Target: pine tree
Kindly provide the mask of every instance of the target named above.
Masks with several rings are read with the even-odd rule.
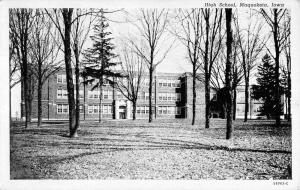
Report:
[[[253,86],[253,95],[252,93],[253,98],[259,100],[260,98],[263,102],[263,105],[261,109],[261,115],[265,115],[269,119],[273,116],[277,115],[276,114],[276,105],[277,103],[275,95],[276,93],[276,79],[275,66],[273,62],[271,60],[273,59],[267,54],[263,57],[262,62],[262,64],[258,66],[257,83],[259,84]],[[283,81],[284,80],[280,79],[280,94],[283,94],[283,86],[282,88]]]
[[[110,38],[111,32],[107,31],[109,25],[106,18],[104,16],[103,11],[98,21],[94,26],[94,34],[91,38],[93,42],[93,47],[89,48],[83,53],[84,57],[83,64],[84,64],[84,68],[81,74],[84,79],[86,84],[96,84],[92,88],[92,90],[99,89],[100,93],[99,100],[99,124],[101,121],[102,117],[101,115],[103,87],[104,82],[106,81],[114,85],[114,81],[109,78],[117,77],[121,77],[121,74],[113,71],[113,67],[120,63],[113,60],[118,56],[112,52],[116,46],[111,42],[113,38]]]

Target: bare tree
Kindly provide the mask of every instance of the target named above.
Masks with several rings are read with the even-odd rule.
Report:
[[[130,101],[132,102],[133,108],[133,120],[137,119],[136,118],[136,109],[139,91],[142,83],[143,84],[145,71],[143,59],[134,52],[131,47],[128,47],[124,46],[121,51],[120,53],[121,65],[121,72],[124,77],[120,78],[117,78],[116,86],[119,91]]]
[[[204,35],[203,34],[204,42],[204,47],[201,47],[204,64],[205,90],[205,128],[209,128],[210,120],[210,89],[212,68],[214,63],[218,56],[219,56],[222,45],[222,40],[223,36],[221,32],[222,16],[222,9],[211,9],[205,8],[207,9],[202,9],[203,19],[204,17],[204,23],[203,28],[205,28]]]
[[[265,20],[270,27],[271,28],[271,32],[273,36],[274,47],[275,55],[271,53],[273,52],[266,46],[266,47],[271,55],[275,61],[275,65],[276,85],[276,91],[275,98],[277,103],[275,108],[276,110],[276,126],[279,127],[281,123],[280,118],[281,111],[280,90],[280,63],[279,58],[280,60],[280,55],[282,52],[288,39],[289,33],[290,32],[289,28],[286,28],[282,27],[282,26],[284,22],[284,17],[287,13],[287,9],[280,9],[274,8],[276,9],[270,9],[269,11],[265,9],[261,9],[261,13],[265,19]]]
[[[132,41],[132,45],[134,46],[134,50],[144,61],[148,68],[149,72],[149,122],[152,122],[153,117],[152,106],[152,96],[153,76],[156,68],[166,57],[168,53],[172,46],[166,47],[166,42],[163,37],[167,29],[168,21],[168,11],[164,9],[140,9],[141,16],[138,20],[138,24],[135,24],[139,31],[143,42],[141,46]]]
[[[75,118],[76,120],[75,109],[74,90],[73,79],[71,61],[72,52],[71,51],[71,34],[72,24],[74,21],[72,18],[73,12],[73,8],[64,8],[62,9],[51,9],[49,10],[45,9],[46,12],[56,27],[59,33],[64,45],[64,52],[65,68],[67,84],[68,97],[69,111],[69,123],[70,137],[77,137],[77,130],[79,126],[76,123]]]
[[[193,93],[192,114],[192,124],[193,126],[195,122],[196,110],[196,87],[197,71],[201,65],[199,62],[201,51],[200,47],[202,38],[202,22],[201,9],[193,9],[189,10],[179,9],[176,18],[179,24],[179,30],[177,27],[172,30],[175,32],[172,32],[180,41],[187,49],[188,57],[192,65],[192,77],[193,81],[192,88]]]
[[[33,73],[37,79],[38,83],[37,87],[38,99],[38,119],[37,126],[40,126],[42,121],[42,88],[47,79],[54,73],[60,69],[59,64],[60,66],[60,61],[57,61],[57,59],[60,47],[57,47],[54,41],[55,35],[52,34],[54,28],[53,24],[44,14],[43,10],[36,8],[34,16],[35,18],[32,27],[32,32],[33,32],[30,43],[31,48],[29,54],[30,58],[34,65],[33,69]]]
[[[233,59],[232,50],[233,35],[232,34],[232,10],[231,8],[227,8],[225,9],[226,19],[226,34],[227,38],[226,43],[226,70],[225,77],[226,85],[225,87],[227,92],[226,95],[226,105],[227,103],[226,110],[227,115],[226,132],[226,139],[228,139],[232,138],[233,131],[232,114],[232,66]]]
[[[16,53],[17,44],[17,40],[15,38],[14,34],[10,29],[9,34],[9,55],[9,78],[10,76],[9,82],[10,86],[9,91],[9,117],[11,120],[11,89],[16,85],[21,82],[21,76],[19,75],[18,74],[20,70],[20,68]]]
[[[284,46],[284,52],[286,60],[286,74],[287,82],[286,80],[287,86],[287,90],[286,94],[287,98],[287,118],[289,122],[291,119],[291,54],[290,47],[291,49],[290,34],[290,25],[291,19],[289,14],[288,13],[285,15],[284,22],[284,28],[287,28],[287,30],[284,35],[285,35],[286,42]]]
[[[14,36],[15,34],[10,30],[9,36],[10,34],[9,49],[9,61],[10,67],[9,67],[10,85],[10,89],[11,89],[16,85],[21,82],[21,76],[17,74],[20,70],[19,59],[18,61],[17,54],[17,46],[18,46],[16,37]]]
[[[241,28],[239,23],[239,19],[238,16],[235,20],[235,21],[237,44],[240,48],[241,60],[243,71],[245,86],[245,102],[244,121],[245,123],[248,119],[249,105],[249,90],[250,86],[249,84],[252,71],[255,67],[260,54],[264,48],[265,38],[261,35],[263,23],[258,20],[260,19],[254,18],[255,14],[256,13],[251,10],[249,10],[248,24],[245,28]]]
[[[15,44],[16,60],[19,64],[21,72],[22,87],[23,93],[23,97],[25,101],[25,115],[26,119],[25,124],[25,128],[27,128],[28,124],[31,120],[31,112],[32,90],[32,84],[31,65],[29,61],[28,54],[30,47],[29,41],[31,36],[31,28],[33,21],[33,9],[9,9],[9,25],[11,34],[10,39]]]
[[[80,9],[75,9],[74,14],[76,19],[75,20],[72,26],[72,30],[71,34],[72,38],[72,47],[74,55],[75,63],[75,79],[76,93],[75,97],[76,97],[75,103],[76,125],[79,126],[80,124],[80,96],[79,98],[80,82],[79,78],[80,76],[80,68],[81,66],[80,57],[82,54],[83,46],[85,43],[87,39],[91,29],[92,23],[96,17],[92,16],[92,11],[88,10]],[[84,82],[84,93],[86,84]],[[85,108],[84,110],[84,120],[85,118]]]
[[[236,107],[237,101],[236,103],[237,95],[237,87],[242,83],[244,79],[243,70],[241,63],[240,56],[240,51],[238,45],[237,46],[236,34],[233,34],[233,41],[232,50],[233,54],[232,71],[233,77],[232,75],[233,103],[233,118],[235,121],[236,117]],[[211,84],[214,89],[216,89],[217,93],[222,90],[226,83],[225,80],[226,60],[226,48],[223,46],[216,64],[213,65],[212,69]],[[223,102],[222,107],[222,112],[225,113],[225,118],[226,116],[226,104],[227,103]]]

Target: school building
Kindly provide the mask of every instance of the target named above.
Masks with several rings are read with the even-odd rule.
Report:
[[[192,78],[191,73],[161,73],[157,72],[154,78],[152,101],[153,105],[153,118],[192,118]],[[63,69],[50,76],[43,86],[42,95],[42,116],[43,120],[55,120],[68,119],[68,105],[66,75]],[[101,114],[103,119],[132,119],[132,103],[128,100],[115,88],[106,82],[103,87]],[[81,78],[79,94],[80,102],[80,120],[97,120],[99,117],[99,99],[100,91],[96,89],[92,91],[91,89],[93,85],[83,85]],[[148,91],[149,81],[147,74],[139,91],[136,113],[136,119],[148,118],[149,112],[149,95]],[[196,85],[196,113],[197,119],[204,119],[205,109],[205,95],[203,82],[197,80]],[[244,109],[243,88],[238,88],[236,117],[243,117]],[[249,112],[249,118],[255,118],[258,116],[261,103],[251,100],[251,104]],[[34,120],[38,116],[37,90],[35,90],[32,105],[32,117]],[[212,89],[211,96],[212,101],[216,100],[216,93]],[[21,115],[24,115],[23,100],[21,106]],[[75,80],[75,76],[72,78]]]

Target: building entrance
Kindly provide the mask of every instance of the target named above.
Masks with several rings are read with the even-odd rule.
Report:
[[[126,106],[119,106],[119,119],[125,119],[126,117]]]

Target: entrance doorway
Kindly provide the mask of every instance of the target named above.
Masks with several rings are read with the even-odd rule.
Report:
[[[119,106],[119,119],[126,119],[126,106]]]

